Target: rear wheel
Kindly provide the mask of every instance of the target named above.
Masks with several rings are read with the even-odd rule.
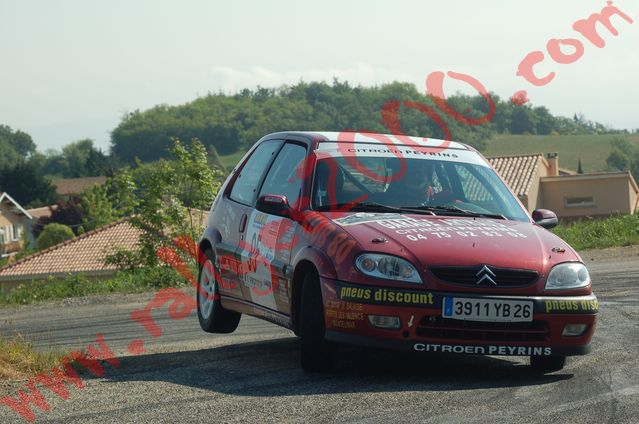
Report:
[[[545,373],[548,372],[558,371],[564,368],[566,361],[566,356],[531,356],[530,359],[531,366],[533,370]]]
[[[302,297],[300,318],[301,338],[301,364],[303,369],[308,372],[320,372],[332,370],[334,363],[334,355],[335,345],[325,340],[324,309],[320,284],[318,277],[311,273],[309,273],[305,276],[302,288]]]
[[[201,327],[204,331],[212,333],[232,333],[237,328],[242,314],[224,309],[221,304],[220,300],[218,283],[215,278],[214,268],[212,258],[213,256],[210,248],[205,251],[206,258],[205,263],[200,265],[196,297],[197,299],[197,307],[198,319]]]

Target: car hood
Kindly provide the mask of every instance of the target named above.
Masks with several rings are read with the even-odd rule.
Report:
[[[333,212],[325,215],[357,240],[363,251],[372,251],[395,255],[406,258],[421,266],[421,269],[432,266],[472,266],[483,264],[497,267],[535,270],[544,276],[554,264],[567,261],[580,261],[579,256],[570,246],[558,237],[545,229],[530,222],[482,218],[404,214],[366,213],[339,213]]]

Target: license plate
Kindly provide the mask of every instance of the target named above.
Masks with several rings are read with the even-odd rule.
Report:
[[[531,322],[533,319],[533,301],[503,300],[467,298],[445,297],[443,304],[443,317],[460,320],[495,322]]]

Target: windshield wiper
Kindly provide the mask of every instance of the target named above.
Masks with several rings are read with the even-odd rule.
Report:
[[[429,211],[439,215],[452,215],[459,216],[478,217],[482,217],[506,220],[508,219],[504,215],[500,214],[484,213],[471,211],[452,205],[439,205],[437,206],[422,206],[410,207],[410,209],[413,209]]]
[[[414,208],[396,207],[386,205],[374,202],[362,202],[360,203],[343,203],[319,206],[314,210],[321,211],[335,211],[350,212],[354,211],[365,212],[383,212],[406,213],[422,214],[426,213],[432,215],[436,215],[433,211],[425,209]]]

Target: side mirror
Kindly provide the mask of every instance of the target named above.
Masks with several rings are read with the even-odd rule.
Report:
[[[286,197],[282,195],[275,195],[267,194],[259,197],[256,204],[256,208],[258,211],[273,215],[285,217],[290,217],[290,206]]]
[[[558,218],[556,214],[552,211],[545,209],[537,209],[532,212],[532,217],[535,223],[547,229],[551,229],[558,225]]]

